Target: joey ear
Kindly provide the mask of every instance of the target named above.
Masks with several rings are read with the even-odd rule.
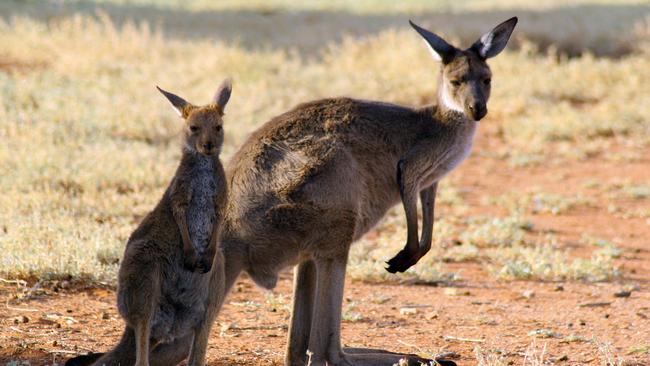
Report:
[[[455,47],[446,42],[445,40],[433,33],[417,25],[410,20],[409,19],[409,24],[423,37],[429,47],[431,53],[434,59],[446,63],[450,62],[456,54],[457,51]]]
[[[186,118],[192,106],[191,104],[182,98],[172,93],[168,92],[157,86],[156,87],[169,101],[172,105],[174,109],[182,118]]]
[[[513,17],[498,25],[492,30],[484,35],[472,45],[471,49],[473,49],[481,58],[485,59],[493,57],[497,55],[505,48],[512,33],[518,21],[518,17]]]
[[[232,90],[232,82],[231,78],[226,78],[219,87],[213,98],[213,102],[221,107],[221,110],[225,110],[225,106],[226,106],[230,98]]]

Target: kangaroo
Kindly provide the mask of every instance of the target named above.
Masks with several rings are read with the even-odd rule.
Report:
[[[175,365],[189,356],[189,365],[203,365],[210,330],[223,298],[223,257],[219,247],[221,224],[227,198],[226,177],[219,158],[224,136],[222,117],[232,89],[230,80],[226,80],[218,90],[211,104],[203,107],[194,106],[178,96],[158,88],[185,121],[181,159],[175,175],[157,206],[143,220],[128,240],[118,277],[118,310],[127,323],[122,338],[113,350],[105,354],[92,354],[69,360],[66,365],[94,364],[99,366],[128,365],[145,366],[151,363],[157,365]]]
[[[242,272],[246,271],[258,285],[270,289],[276,285],[279,271],[288,266],[294,266],[294,298],[284,365],[315,365],[389,366],[405,358],[409,365],[432,362],[417,356],[363,348],[342,348],[340,333],[345,274],[350,246],[373,227],[390,208],[401,201],[407,221],[407,240],[403,250],[388,262],[388,272],[401,272],[413,265],[430,249],[434,216],[435,196],[438,182],[468,156],[479,121],[486,115],[491,86],[491,72],[486,60],[499,54],[505,48],[518,19],[513,17],[497,26],[465,50],[458,49],[433,33],[411,22],[411,26],[423,37],[434,58],[442,62],[438,83],[437,103],[419,108],[411,108],[387,103],[341,98],[320,100],[302,104],[266,123],[250,136],[227,165],[229,197],[223,223],[222,248],[225,260],[224,297]],[[423,234],[418,234],[417,195],[423,203]],[[440,365],[456,365],[451,361],[437,360]]]
[[[226,261],[226,290],[231,287],[240,272],[246,271],[257,284],[265,288],[276,286],[279,270],[295,264],[293,305],[285,361],[285,365],[344,365],[367,366],[393,365],[405,357],[411,365],[429,361],[414,356],[369,349],[342,349],[340,336],[341,312],[347,259],[351,244],[375,226],[390,208],[402,200],[407,224],[407,240],[404,249],[388,262],[388,272],[401,272],[414,265],[431,247],[435,198],[438,182],[468,156],[479,121],[486,115],[491,86],[491,72],[486,60],[499,54],[505,48],[518,19],[512,17],[481,37],[469,48],[462,50],[451,45],[437,35],[410,22],[411,26],[422,36],[435,59],[442,61],[438,82],[437,104],[414,109],[387,103],[342,98],[327,99],[306,103],[269,121],[250,136],[229,163],[227,169],[230,197],[224,221],[223,248]],[[418,241],[417,195],[423,202],[423,230]]]

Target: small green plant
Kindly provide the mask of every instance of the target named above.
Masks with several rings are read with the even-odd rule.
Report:
[[[555,249],[552,244],[539,244],[532,247],[500,248],[491,250],[488,254],[494,264],[490,268],[493,274],[502,279],[531,279],[554,280],[582,280],[596,282],[608,280],[620,276],[620,270],[612,263],[611,258],[595,255],[591,259],[576,258],[571,260],[566,251]]]
[[[343,310],[342,317],[343,321],[350,322],[357,322],[362,320],[363,319],[363,315],[358,310],[358,304],[355,302],[350,302],[345,306]]]
[[[265,301],[270,311],[275,312],[283,312],[290,313],[291,311],[290,307],[286,300],[285,296],[281,294],[276,294],[272,292],[267,292],[265,296]]]

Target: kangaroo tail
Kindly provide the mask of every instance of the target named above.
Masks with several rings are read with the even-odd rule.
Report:
[[[104,353],[92,353],[88,355],[75,357],[69,360],[65,363],[65,366],[87,366],[94,365],[115,366],[132,365],[135,363],[136,353],[135,332],[131,328],[127,326],[119,342],[110,352]]]

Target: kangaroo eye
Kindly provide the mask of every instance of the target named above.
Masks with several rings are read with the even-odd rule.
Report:
[[[222,126],[221,125],[217,125],[216,127],[215,125],[215,129],[217,132],[222,130]]]
[[[190,131],[193,132],[197,132],[199,130],[198,126],[196,126],[192,125],[191,127],[190,125]]]
[[[486,85],[490,85],[491,81],[491,78],[487,78],[485,79],[484,79],[483,83]]]
[[[461,85],[461,81],[459,80],[452,80],[451,83],[453,86],[457,87]]]

